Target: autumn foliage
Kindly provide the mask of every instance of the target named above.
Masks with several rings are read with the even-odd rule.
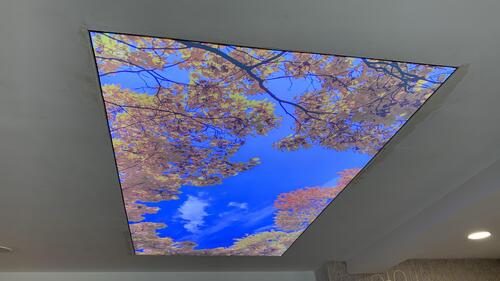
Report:
[[[305,229],[321,212],[347,185],[359,171],[358,168],[344,170],[339,173],[339,179],[336,186],[332,187],[309,187],[296,190],[288,193],[280,194],[275,202],[275,206],[277,210],[275,218],[275,223],[277,227],[285,231],[301,231]]]
[[[118,84],[104,84],[102,88],[125,202],[131,225],[131,231],[138,254],[280,255],[301,232],[346,185],[359,170],[352,169],[341,172],[337,186],[331,187],[309,187],[280,195],[275,202],[277,212],[275,217],[276,229],[241,238],[232,247],[207,250],[194,250],[195,244],[191,242],[176,242],[169,238],[158,237],[157,230],[169,226],[142,221],[145,214],[158,212],[157,208],[148,207],[140,202],[155,202],[178,199],[182,186],[208,186],[220,183],[225,179],[251,169],[260,164],[258,156],[242,161],[233,161],[232,158],[250,136],[264,136],[281,125],[284,119],[292,120],[292,134],[277,141],[273,147],[285,152],[317,146],[340,151],[351,150],[371,155],[375,154],[397,130],[422,104],[444,80],[446,75],[432,75],[435,67],[377,60],[227,46],[187,41],[94,32],[92,39],[100,78],[126,73],[136,76],[143,81],[139,89],[125,88]],[[292,96],[280,95],[267,86],[270,81],[291,78],[305,81],[313,86],[301,95]],[[185,79],[165,75],[172,66],[186,73]]]

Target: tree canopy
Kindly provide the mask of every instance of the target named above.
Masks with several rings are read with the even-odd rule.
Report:
[[[274,145],[276,149],[286,152],[318,146],[339,151],[353,150],[365,154],[374,155],[447,77],[447,73],[431,66],[376,60],[240,47],[176,40],[107,33],[94,33],[92,39],[100,78],[123,74],[135,75],[142,83],[138,89],[125,88],[118,84],[101,85],[113,140],[113,144],[126,206],[136,247],[146,253],[265,254],[282,252],[294,239],[348,183],[360,169],[351,169],[341,172],[340,179],[336,187],[310,187],[280,195],[275,202],[277,213],[275,218],[276,230],[249,236],[236,241],[233,247],[208,251],[193,250],[194,244],[190,242],[176,242],[169,238],[160,238],[155,231],[167,225],[143,222],[145,214],[158,212],[158,208],[149,207],[142,203],[177,199],[183,186],[212,186],[261,164],[258,155],[243,161],[234,161],[233,157],[245,143],[247,137],[264,136],[287,120],[291,120],[291,134],[278,140]],[[285,95],[272,90],[268,84],[275,80],[307,82],[311,87],[300,95]],[[171,67],[189,74],[187,80],[166,75]]]

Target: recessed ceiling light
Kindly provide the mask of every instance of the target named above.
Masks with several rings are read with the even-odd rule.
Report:
[[[487,231],[477,231],[479,232],[474,232],[469,234],[468,237],[468,239],[473,240],[479,240],[487,238],[491,236],[491,233]]]
[[[9,253],[13,251],[11,248],[3,246],[0,246],[0,254],[7,253]]]

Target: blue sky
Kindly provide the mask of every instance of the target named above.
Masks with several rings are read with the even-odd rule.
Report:
[[[284,116],[284,120],[279,128],[272,131],[266,136],[253,136],[248,138],[246,142],[231,160],[236,161],[247,161],[252,158],[259,157],[262,163],[247,171],[226,179],[219,185],[201,187],[181,186],[179,200],[156,202],[142,202],[149,206],[160,207],[156,214],[147,214],[144,221],[165,223],[168,227],[158,230],[159,236],[172,238],[177,241],[193,241],[199,245],[194,249],[206,249],[231,246],[236,239],[259,232],[273,229],[273,215],[275,211],[273,204],[279,194],[306,187],[330,187],[335,185],[338,172],[351,168],[362,168],[372,157],[351,151],[340,152],[316,146],[298,151],[286,152],[273,148],[273,143],[291,133],[292,121],[284,115],[282,109],[276,106],[277,115]],[[118,84],[122,87],[150,95],[154,90],[141,88],[146,84],[156,85],[149,76],[126,73],[121,73],[117,75],[101,77],[101,84]],[[266,86],[274,93],[282,98],[289,99],[306,91],[311,87],[319,86],[301,79],[294,79],[293,83],[280,79],[266,82]],[[170,79],[181,82],[189,82],[189,73],[176,67],[171,67],[158,73]],[[451,69],[438,68],[430,77],[432,79],[444,72],[451,74]],[[360,73],[352,72],[351,76],[356,77]],[[361,60],[355,60],[354,65],[358,64]],[[255,98],[266,98],[263,95]]]
[[[264,230],[272,230],[274,209],[273,204],[279,194],[305,187],[320,186],[332,186],[337,178],[336,172],[349,168],[361,167],[371,158],[366,155],[350,152],[339,152],[318,147],[292,152],[283,152],[272,147],[272,143],[284,133],[288,133],[286,125],[273,132],[267,137],[259,137],[251,138],[247,142],[235,156],[233,160],[247,160],[258,155],[261,159],[261,164],[250,170],[233,177],[225,179],[221,185],[201,187],[184,186],[180,189],[182,193],[179,200],[154,203],[147,203],[148,206],[160,207],[160,211],[152,215],[146,215],[146,221],[167,223],[168,227],[159,231],[160,236],[172,237],[180,241],[195,241],[198,245],[198,249],[229,246],[238,238]]]
[[[291,152],[284,152],[272,147],[273,143],[291,133],[292,120],[285,117],[282,125],[265,136],[250,137],[231,160],[238,161],[246,161],[254,157],[259,157],[262,163],[250,170],[233,177],[227,178],[220,185],[200,187],[182,186],[179,200],[151,203],[143,202],[149,206],[160,207],[159,213],[146,215],[145,221],[166,223],[168,227],[157,231],[161,237],[171,237],[178,241],[195,241],[198,245],[195,249],[205,249],[231,246],[236,238],[241,238],[248,234],[273,229],[274,202],[279,194],[306,187],[334,185],[338,172],[349,168],[362,167],[371,157],[350,151],[343,152],[317,147]],[[272,80],[267,85],[270,89],[282,97],[289,98],[301,93],[311,85],[302,80],[295,80],[291,88],[288,80]],[[125,74],[120,77],[112,77],[110,82],[119,84],[123,87],[136,88],[144,82],[131,79],[136,74]],[[165,75],[178,81],[186,81],[187,73],[171,68]],[[281,109],[277,107],[277,114],[283,115]]]

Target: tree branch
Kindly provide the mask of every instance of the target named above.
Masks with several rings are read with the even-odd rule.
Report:
[[[366,66],[394,77],[400,80],[404,83],[406,89],[410,87],[409,82],[417,82],[420,80],[435,84],[439,84],[441,82],[427,79],[427,78],[403,71],[397,62],[376,61],[372,62],[368,59],[364,58],[362,60]],[[385,67],[384,66],[390,67],[390,70]],[[392,70],[396,69],[397,73]]]
[[[187,47],[202,49],[208,51],[217,55],[225,59],[241,69],[249,75],[253,79],[257,82],[260,88],[270,96],[277,101],[280,106],[285,112],[287,115],[291,116],[294,120],[298,122],[297,118],[291,114],[287,111],[283,104],[291,105],[301,110],[312,119],[322,120],[310,114],[324,114],[327,112],[312,111],[307,109],[301,105],[287,100],[282,99],[270,91],[264,84],[264,80],[256,75],[252,70],[252,66],[247,66],[236,59],[218,49],[200,43],[188,41],[179,40],[177,41],[183,44]]]
[[[273,61],[278,58],[282,56],[287,52],[283,51],[271,57],[249,67],[251,69],[255,68],[259,66]]]

